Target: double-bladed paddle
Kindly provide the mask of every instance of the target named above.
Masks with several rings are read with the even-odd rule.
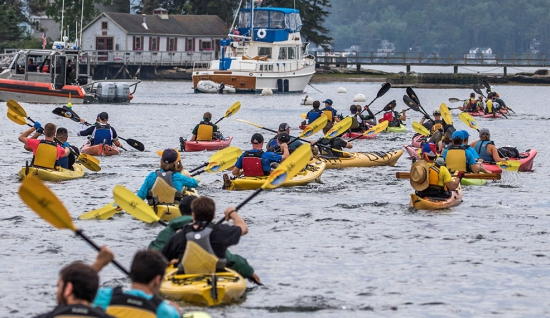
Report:
[[[448,100],[450,103],[463,102],[467,100],[463,100],[456,98],[450,98]]]
[[[100,247],[88,237],[82,233],[82,230],[76,228],[72,221],[69,213],[63,204],[52,191],[37,178],[33,176],[28,176],[22,183],[19,189],[19,194],[23,202],[42,218],[56,228],[61,229],[69,229],[82,238],[99,252]],[[120,264],[115,259],[111,262],[129,277],[129,272]]]
[[[452,116],[448,108],[445,103],[441,103],[440,106],[440,112],[443,119],[447,125],[452,125],[453,123]]]
[[[379,91],[378,91],[377,95],[367,106],[367,108],[377,99],[383,96],[391,87],[391,83],[387,82],[388,83],[383,84]],[[363,107],[363,109],[359,114],[363,113],[365,109]]]
[[[501,174],[497,173],[465,173],[463,177],[465,178],[472,179],[481,179],[496,180],[500,180],[501,178]],[[410,178],[410,172],[396,172],[396,178],[405,179]]]
[[[386,120],[372,127],[365,131],[360,135],[352,138],[347,141],[349,142],[358,139],[363,136],[374,135],[386,130],[389,124],[390,123]]]
[[[409,108],[421,113],[421,114],[426,115],[430,118],[431,118],[427,113],[423,111],[420,107],[410,96],[406,95],[403,96],[403,101]]]
[[[239,148],[235,146],[232,146],[225,148],[216,152],[216,153],[212,154],[208,161],[188,171],[191,173],[196,171],[202,168],[207,167],[210,163],[219,161],[220,160],[225,159],[225,157],[227,157],[231,158],[236,156],[237,158],[242,154],[242,150]]]
[[[479,131],[477,122],[471,115],[466,112],[463,112],[459,114],[459,119],[469,127],[478,131]]]
[[[417,104],[425,115],[427,115],[427,113],[421,104],[419,100],[417,95],[411,87],[407,87],[406,90],[407,95]]]
[[[27,125],[33,128],[33,125],[30,125],[27,121],[27,119],[34,123],[34,121],[32,118],[28,117],[26,112],[20,104],[13,100],[9,100],[7,104],[8,106],[8,111],[7,115],[9,119],[17,124],[22,125]],[[95,172],[102,170],[99,165],[100,161],[96,158],[90,155],[84,154],[79,154],[74,151],[72,147],[68,147],[73,155],[77,156],[77,160],[88,169]],[[56,138],[54,139],[61,144],[61,142]]]
[[[430,134],[429,130],[424,126],[418,122],[414,121],[412,124],[413,130],[421,135],[425,136],[429,136]]]
[[[278,166],[269,176],[262,186],[253,193],[237,206],[236,210],[240,209],[247,203],[265,189],[274,189],[280,186],[287,180],[291,179],[308,164],[311,157],[311,148],[309,144],[304,144],[299,147]],[[148,223],[157,222],[166,226],[168,224],[161,220],[155,213],[151,207],[138,197],[131,191],[125,188],[121,185],[117,185],[113,191],[115,202],[127,212],[138,219]],[[225,220],[225,216],[219,220],[219,224]]]
[[[71,109],[65,106],[61,107],[57,107],[51,112],[62,117],[68,118],[76,122],[80,123],[80,119],[81,119],[78,114],[77,114]],[[128,139],[118,136],[116,136],[120,139],[125,141],[129,145],[135,149],[139,151],[144,151],[145,149],[144,145],[140,142],[134,139],[128,138]],[[85,120],[84,125],[89,126],[93,125],[86,121]],[[124,149],[123,146],[122,149]]]
[[[223,117],[222,117],[214,123],[215,125],[225,118],[228,118],[232,116],[237,113],[241,106],[241,102],[239,101],[237,101],[227,110]]]

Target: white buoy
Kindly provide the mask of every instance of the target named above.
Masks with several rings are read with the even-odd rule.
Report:
[[[354,98],[354,102],[365,102],[366,100],[365,96],[362,94],[356,94]]]
[[[313,103],[313,99],[310,97],[306,95],[305,98],[300,101],[300,105],[312,105]]]
[[[272,89],[268,88],[263,88],[265,89],[262,89],[261,95],[264,96],[269,96],[273,95],[273,93]]]
[[[337,89],[337,93],[347,93],[347,92],[346,88],[342,87],[340,87]]]

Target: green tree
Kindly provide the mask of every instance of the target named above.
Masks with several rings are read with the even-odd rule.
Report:
[[[24,28],[19,26],[20,22],[25,21],[21,19],[21,12],[20,8],[17,4],[12,1],[4,1],[0,6],[0,42],[15,41],[22,39],[24,36]]]

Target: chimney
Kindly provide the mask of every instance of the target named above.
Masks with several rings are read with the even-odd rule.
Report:
[[[148,30],[148,28],[146,22],[146,14],[143,14],[142,26],[147,30]]]

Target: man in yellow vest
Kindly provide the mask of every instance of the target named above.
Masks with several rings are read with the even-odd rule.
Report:
[[[35,122],[33,127],[30,128],[21,134],[18,139],[33,151],[33,156],[34,154],[32,165],[38,167],[50,169],[55,169],[56,160],[67,156],[70,152],[69,147],[63,147],[54,141],[56,130],[56,125],[52,123],[47,123],[44,128],[44,139],[41,140],[29,138],[30,134],[42,128],[39,122]]]
[[[211,122],[212,114],[209,112],[205,112],[203,116],[203,121],[196,125],[194,129],[193,129],[191,141],[211,141],[214,139],[214,135],[218,130],[218,126],[212,123]]]

